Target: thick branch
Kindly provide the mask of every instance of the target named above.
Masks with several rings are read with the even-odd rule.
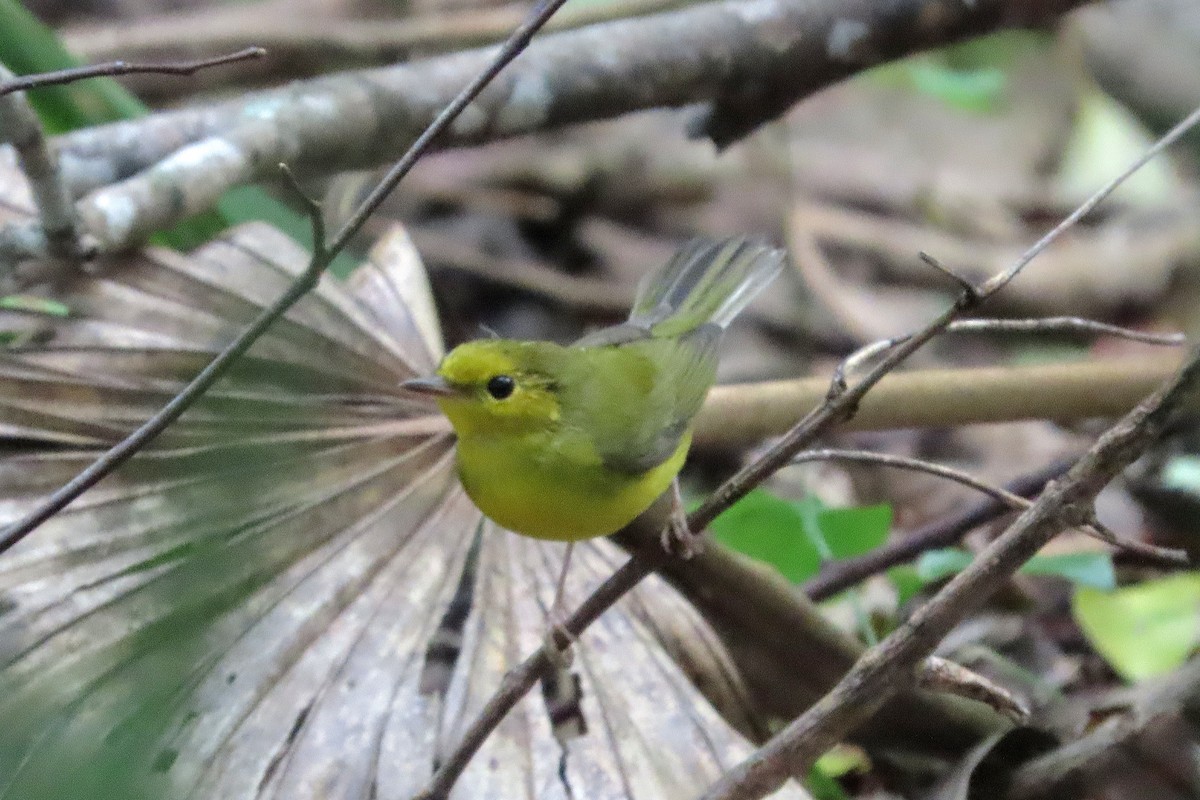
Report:
[[[886,3],[863,0],[733,0],[630,20],[621,20],[548,36],[535,43],[509,71],[485,91],[439,144],[469,144],[657,107],[710,103],[712,108],[699,127],[719,144],[726,144],[786,110],[795,101],[842,78],[889,59],[1000,28],[1045,23],[1084,0],[1056,0],[1033,4],[1011,0],[898,0]],[[480,49],[390,68],[332,76],[209,108],[181,111],[70,135],[61,142],[65,170],[78,193],[120,180],[81,201],[80,215],[107,250],[127,246],[186,215],[209,207],[227,188],[270,176],[278,162],[315,173],[371,166],[391,158],[411,142],[455,92],[492,57],[492,49]]]
[[[930,369],[891,374],[863,399],[855,415],[843,425],[848,430],[950,426],[1035,419],[1070,421],[1096,417],[1112,417],[1126,412],[1178,368],[1178,355],[1155,355],[1147,358],[964,369]],[[785,432],[807,410],[819,404],[829,387],[825,378],[801,379],[714,387],[697,419],[694,441],[697,447],[733,448]]]

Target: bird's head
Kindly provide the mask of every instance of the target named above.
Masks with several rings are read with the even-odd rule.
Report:
[[[449,419],[460,438],[506,433],[525,433],[552,428],[560,417],[557,376],[561,374],[564,347],[548,342],[529,342],[492,339],[469,342],[456,347],[444,358],[434,377],[406,381],[401,385],[408,390],[432,396]]]

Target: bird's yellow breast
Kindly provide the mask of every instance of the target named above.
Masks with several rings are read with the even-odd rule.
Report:
[[[610,534],[627,524],[653,503],[668,487],[683,466],[690,443],[690,433],[683,436],[675,452],[665,461],[640,475],[625,474],[604,466],[585,440],[567,441],[561,436],[470,436],[459,439],[457,460],[460,477],[469,496],[487,516],[505,528],[535,538],[570,541]]]

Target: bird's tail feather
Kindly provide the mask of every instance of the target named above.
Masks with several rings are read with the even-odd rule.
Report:
[[[723,328],[780,272],[783,261],[782,251],[744,237],[735,237],[717,241],[694,240],[686,245],[660,270],[649,275],[641,282],[628,324],[651,331],[655,337],[680,335],[711,322]]]

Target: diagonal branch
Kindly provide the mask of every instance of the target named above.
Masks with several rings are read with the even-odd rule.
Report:
[[[1091,504],[1096,494],[1163,432],[1184,395],[1200,386],[1200,349],[1194,350],[1180,372],[1110,429],[1091,447],[1061,481],[1050,484],[1035,504],[1025,512],[973,562],[899,628],[868,652],[830,693],[722,779],[705,795],[704,800],[745,800],[765,796],[794,774],[802,774],[852,727],[870,717],[895,691],[914,682],[915,670],[949,630],[987,598],[1046,543],[1065,528],[1084,524],[1092,518]]]

